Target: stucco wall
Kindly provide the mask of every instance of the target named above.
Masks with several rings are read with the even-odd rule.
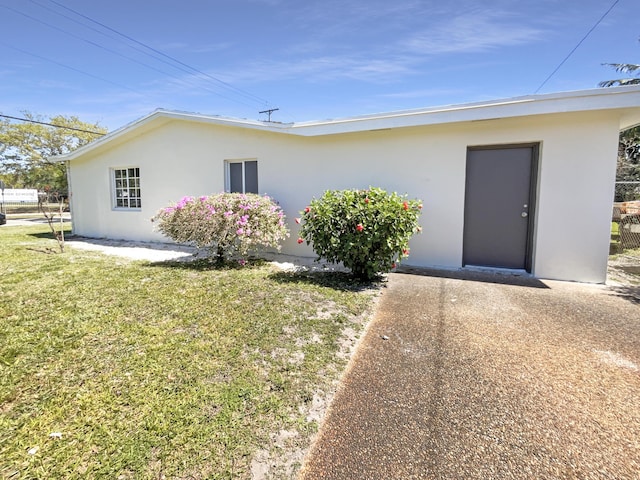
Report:
[[[75,233],[88,236],[146,240],[162,240],[149,220],[158,209],[185,195],[199,195],[222,191],[224,187],[224,159],[258,159],[260,192],[270,194],[281,203],[288,217],[292,237],[284,246],[284,253],[313,256],[312,250],[295,242],[297,227],[293,220],[312,197],[318,197],[327,189],[380,187],[422,199],[424,203],[422,219],[423,233],[412,240],[410,257],[405,264],[457,268],[461,266],[466,153],[469,146],[540,142],[540,153],[533,272],[538,277],[597,282],[605,281],[619,119],[614,113],[593,113],[559,114],[528,117],[303,138],[290,135],[182,121],[172,121],[100,154],[73,161],[71,170],[72,202]],[[110,167],[140,167],[143,208],[139,211],[113,211],[111,201]]]

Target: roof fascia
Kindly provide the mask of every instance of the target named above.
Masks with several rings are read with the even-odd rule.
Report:
[[[56,157],[52,160],[61,162],[75,159],[112,142],[123,141],[131,136],[138,135],[172,120],[178,120],[260,130],[269,132],[302,136],[317,136],[440,124],[456,123],[547,114],[619,109],[639,114],[630,116],[634,119],[640,115],[640,86],[626,86],[520,97],[508,99],[423,109],[399,111],[340,119],[287,124],[240,119],[164,110],[160,109],[68,154]],[[621,121],[621,128],[633,120]]]
[[[148,115],[126,125],[68,154],[54,157],[52,161],[62,162],[72,160],[84,155],[89,152],[100,148],[108,143],[113,144],[114,142],[123,141],[132,136],[136,136],[149,130],[174,120],[189,121],[194,122],[263,130],[281,132],[289,126],[289,124],[271,123],[214,116],[210,116],[199,114],[158,109]]]
[[[428,109],[411,110],[326,121],[298,123],[289,129],[298,135],[313,136],[417,126],[487,120],[547,114],[616,109],[640,109],[640,86],[628,87],[601,88],[581,91],[530,96],[486,102],[447,106]]]

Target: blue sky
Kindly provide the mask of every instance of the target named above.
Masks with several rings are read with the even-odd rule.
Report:
[[[253,119],[266,119],[257,111],[278,107],[272,119],[284,122],[334,118],[413,108],[471,102],[532,94],[613,4],[614,0],[402,0],[114,0],[105,2],[78,0],[0,0],[0,114],[20,116],[22,110],[45,115],[77,115],[81,119],[114,129],[160,108]],[[621,0],[560,69],[538,92],[543,93],[596,88],[599,81],[620,76],[612,69],[600,65],[604,62],[640,63],[640,0]],[[154,48],[149,50],[131,39]]]

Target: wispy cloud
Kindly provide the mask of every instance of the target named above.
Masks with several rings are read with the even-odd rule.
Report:
[[[269,6],[278,6],[282,4],[283,0],[247,0],[251,3],[261,4],[265,4]]]
[[[464,91],[461,89],[433,88],[431,89],[423,89],[395,92],[377,95],[381,98],[394,99],[411,99],[435,97],[460,94]]]
[[[253,63],[250,69],[240,68],[235,71],[226,71],[225,76],[232,83],[244,83],[258,80],[262,82],[285,80],[298,78],[302,81],[313,83],[318,83],[343,79],[352,79],[378,83],[383,82],[388,82],[390,78],[413,73],[411,63],[408,59],[397,57],[368,58],[358,54],[350,55],[321,56],[293,59],[289,61],[265,61]]]
[[[0,78],[5,77],[9,77],[13,76],[16,72],[15,70],[6,69],[2,69],[1,71],[0,69]]]
[[[543,31],[532,26],[524,26],[521,20],[508,13],[484,10],[486,11],[472,11],[438,23],[436,26],[415,33],[401,44],[409,51],[415,54],[432,55],[478,52],[483,52],[495,48],[519,45],[538,40],[542,37]]]
[[[191,44],[183,42],[172,42],[159,45],[158,50],[165,52],[186,52],[199,54],[200,53],[210,53],[223,51],[232,47],[231,42],[224,42],[209,44],[203,44],[195,46]]]
[[[295,16],[304,14],[304,22],[311,30],[301,41],[282,51],[280,56],[273,55],[267,60],[258,60],[242,67],[232,68],[226,72],[230,81],[239,83],[297,78],[307,82],[320,82],[341,79],[354,79],[366,82],[384,83],[406,77],[421,71],[426,63],[433,63],[444,57],[450,61],[456,54],[481,53],[538,41],[544,37],[544,29],[535,26],[516,11],[491,7],[471,7],[478,2],[470,2],[453,7],[429,2],[409,0],[393,2],[375,0],[365,3],[353,0],[304,3],[300,10],[290,14]]]

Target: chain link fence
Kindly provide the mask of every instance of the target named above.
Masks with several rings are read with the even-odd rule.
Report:
[[[640,182],[624,181],[626,182],[616,182],[615,196],[612,217],[614,234],[617,233],[617,239],[619,250],[640,248]]]
[[[640,201],[640,181],[616,181],[614,203],[626,202],[633,201]]]
[[[68,200],[66,195],[61,195],[57,193],[39,193],[37,201],[4,201],[0,196],[0,212],[11,215],[28,214],[36,214],[41,213],[43,207],[49,210],[57,210],[61,201],[63,202],[63,211],[69,211]]]
[[[622,182],[616,182],[615,197],[614,199],[612,221],[613,222],[612,229],[619,250],[640,248],[640,182],[626,181]]]
[[[616,183],[615,194],[612,213],[612,224],[609,269],[609,277],[625,283],[640,284],[640,181],[622,181]]]

